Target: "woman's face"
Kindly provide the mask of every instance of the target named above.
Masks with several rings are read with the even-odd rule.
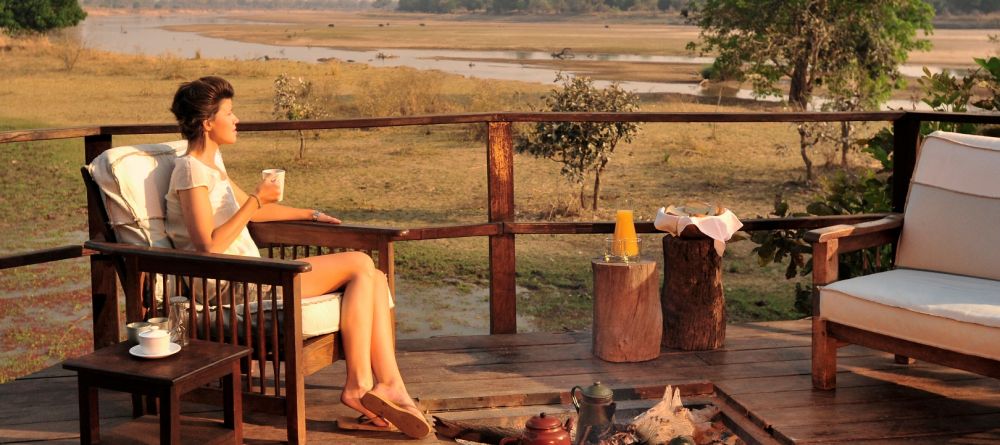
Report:
[[[240,121],[233,112],[233,101],[230,99],[222,99],[218,112],[209,120],[205,123],[208,138],[220,145],[232,144],[236,142],[237,136],[236,124]]]

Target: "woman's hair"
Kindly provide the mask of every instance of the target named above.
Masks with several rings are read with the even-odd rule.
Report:
[[[193,81],[182,83],[175,94],[171,109],[177,120],[182,134],[189,142],[195,141],[204,137],[203,122],[212,118],[219,111],[221,100],[234,98],[234,91],[232,85],[222,77],[208,76]]]

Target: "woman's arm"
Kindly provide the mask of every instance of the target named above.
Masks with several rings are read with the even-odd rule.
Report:
[[[312,220],[316,210],[310,209],[297,208],[274,203],[265,206],[261,209],[253,214],[249,221],[258,222],[278,221],[301,220]],[[245,202],[249,197],[230,177],[230,181],[238,202]],[[341,224],[340,220],[321,212],[317,221],[336,224]],[[249,198],[252,202],[252,197]]]
[[[218,227],[213,229],[214,223],[208,188],[203,185],[189,189],[177,191],[184,222],[187,229],[192,243],[197,251],[212,253],[222,253],[230,246],[244,228],[255,212],[261,208],[258,204],[257,198],[245,196],[241,207],[230,219]]]

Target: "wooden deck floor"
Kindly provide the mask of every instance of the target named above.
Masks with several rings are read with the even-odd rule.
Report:
[[[537,334],[459,337],[399,341],[399,361],[410,390],[432,414],[449,419],[520,425],[525,417],[543,411],[551,413],[567,412],[568,405],[558,404],[572,386],[600,381],[620,390],[618,397],[658,398],[664,384],[681,384],[691,393],[712,391],[736,425],[756,433],[760,443],[802,443],[929,444],[952,443],[971,444],[1000,443],[1000,381],[928,364],[896,365],[890,355],[854,346],[840,350],[839,388],[831,393],[811,390],[808,321],[729,325],[725,349],[708,352],[665,351],[659,359],[647,363],[610,364],[591,357],[589,333]],[[79,443],[75,375],[55,367],[0,386],[0,442]],[[438,443],[433,437],[420,441],[405,440],[402,436],[384,433],[343,433],[332,423],[336,416],[351,413],[337,402],[344,372],[342,361],[306,379],[309,443]],[[247,414],[246,444],[274,443],[284,437],[282,418]],[[130,412],[126,395],[101,391],[103,426],[128,421]],[[653,400],[622,401],[620,407],[637,409],[651,405]],[[194,406],[188,410],[209,417],[216,413]]]

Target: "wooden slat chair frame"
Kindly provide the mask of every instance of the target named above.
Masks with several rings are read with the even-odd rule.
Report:
[[[84,246],[113,258],[123,289],[127,322],[140,321],[152,316],[166,315],[167,311],[155,304],[150,307],[153,283],[159,283],[162,301],[168,301],[171,296],[184,295],[192,298],[189,317],[192,327],[188,331],[191,336],[250,346],[254,351],[242,364],[245,394],[243,398],[246,409],[283,415],[287,417],[287,436],[290,444],[305,444],[305,421],[304,378],[341,358],[342,349],[338,332],[302,339],[301,274],[312,269],[309,264],[295,259],[314,255],[346,250],[363,251],[371,255],[379,269],[387,275],[390,291],[394,291],[393,239],[407,235],[405,230],[306,222],[284,222],[250,223],[249,230],[259,248],[266,249],[269,258],[257,258],[134,245],[117,242],[106,209],[98,205],[103,235],[110,242],[90,240]],[[193,399],[204,401],[220,400],[221,391],[206,389],[194,393]],[[97,185],[84,167],[83,176],[88,192],[100,197]],[[251,313],[250,304],[239,305],[240,301],[271,301],[271,305],[258,303],[256,313]],[[214,285],[216,304],[207,301],[210,287]],[[277,302],[283,301],[279,318]],[[283,323],[267,322],[281,318]],[[196,311],[196,306],[209,309]]]
[[[963,370],[994,378],[1000,378],[1000,361],[926,345],[822,319],[820,315],[820,299],[818,287],[838,281],[838,255],[868,248],[894,244],[898,241],[904,222],[902,214],[893,214],[879,220],[852,225],[839,225],[810,231],[805,234],[805,240],[812,243],[813,253],[812,259],[814,292],[812,325],[812,381],[815,388],[828,390],[836,388],[837,358],[837,349],[851,343],[895,354],[896,363],[908,364],[915,359]]]

